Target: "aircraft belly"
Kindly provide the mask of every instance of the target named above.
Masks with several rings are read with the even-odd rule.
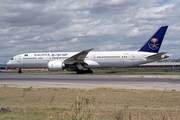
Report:
[[[146,63],[149,61],[141,60],[98,60],[100,61],[96,61],[100,66],[101,67],[123,67],[134,66]]]
[[[127,62],[127,61],[113,60],[100,60],[102,61],[97,61],[97,64],[98,62],[100,66],[103,67],[125,67]]]
[[[88,67],[93,68],[101,67],[98,62],[90,60],[84,62],[88,65],[84,65],[84,67]]]
[[[13,62],[8,65],[11,67],[24,68],[46,68],[47,66],[47,61],[38,61],[40,62],[35,61],[33,62]]]

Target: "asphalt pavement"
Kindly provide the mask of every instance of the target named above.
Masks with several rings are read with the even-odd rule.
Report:
[[[85,88],[90,89],[102,87],[107,87],[125,89],[144,89],[163,90],[175,90],[180,91],[180,75],[176,74],[124,74],[74,74],[69,73],[65,74],[30,74],[24,73],[20,74],[14,73],[0,73],[0,87],[6,86],[13,87],[26,87],[47,88]]]

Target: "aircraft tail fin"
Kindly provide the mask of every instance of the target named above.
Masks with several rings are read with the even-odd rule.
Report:
[[[165,35],[166,31],[168,27],[169,26],[163,26],[160,28],[159,29],[147,42],[143,45],[139,51],[145,52],[149,52],[158,53],[161,46],[161,44]]]
[[[6,67],[4,68],[8,71],[10,70]]]

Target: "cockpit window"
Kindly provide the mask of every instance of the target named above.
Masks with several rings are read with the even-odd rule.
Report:
[[[13,60],[13,58],[10,59]]]

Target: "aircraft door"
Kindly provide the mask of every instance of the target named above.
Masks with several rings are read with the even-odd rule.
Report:
[[[96,59],[96,55],[94,53],[91,57],[91,59]]]
[[[46,60],[51,60],[51,56],[47,56],[49,57],[46,57]]]
[[[18,62],[21,62],[21,56],[18,56],[17,59]]]
[[[132,61],[135,60],[135,55],[134,54],[130,54],[132,55],[130,56]]]

